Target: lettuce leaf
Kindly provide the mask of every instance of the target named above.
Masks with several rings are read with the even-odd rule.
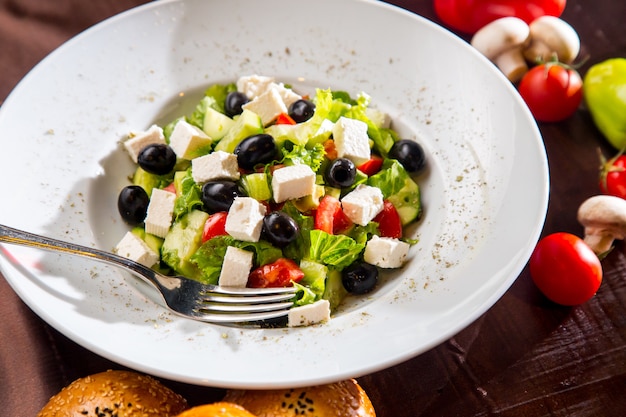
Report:
[[[323,145],[318,143],[314,145],[309,149],[301,145],[293,145],[293,147],[290,151],[285,150],[282,162],[287,165],[293,165],[302,164],[310,166],[313,171],[317,173],[325,158],[325,150]]]
[[[180,182],[180,188],[178,191],[179,195],[176,199],[174,209],[174,220],[178,220],[179,218],[195,209],[203,209],[204,205],[201,198],[202,192],[200,186],[194,181],[191,173],[191,169],[187,169],[186,173]]]
[[[365,244],[359,243],[348,236],[344,235],[332,235],[320,230],[311,230],[310,235],[311,242],[310,253],[310,259],[328,265],[330,265],[338,269],[342,269],[356,261],[365,247]]]
[[[206,110],[209,107],[221,113],[225,113],[224,107],[225,99],[230,92],[236,91],[236,85],[232,83],[230,84],[214,84],[207,88],[205,95],[196,106],[192,114],[186,117],[187,122],[198,127],[198,128],[203,129],[204,121]]]

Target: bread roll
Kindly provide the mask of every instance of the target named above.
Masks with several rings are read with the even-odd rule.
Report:
[[[129,417],[168,417],[177,415],[188,407],[185,399],[151,377],[128,371],[117,371],[111,370],[78,379],[60,391],[57,395],[53,396],[36,417],[100,417],[104,416]]]
[[[375,417],[375,411],[368,396],[356,380],[352,379],[335,383],[305,388],[277,390],[228,390],[223,401],[239,404],[251,413],[259,417],[307,416],[312,417]]]
[[[257,417],[242,407],[236,404],[225,402],[217,402],[210,404],[197,406],[189,409],[175,417]]]

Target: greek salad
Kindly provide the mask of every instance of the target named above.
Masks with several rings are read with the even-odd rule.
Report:
[[[312,96],[298,94],[292,87],[267,76],[241,76],[235,83],[210,85],[192,113],[161,126],[153,125],[144,131],[131,133],[122,145],[137,165],[130,184],[120,191],[117,202],[121,218],[132,227],[115,248],[116,252],[162,272],[183,275],[206,283],[244,287],[297,286],[296,301],[287,318],[289,327],[328,321],[332,313],[348,294],[366,294],[377,286],[380,269],[399,268],[407,261],[410,246],[417,241],[402,234],[406,227],[420,218],[422,212],[419,187],[415,179],[425,169],[426,159],[422,148],[415,140],[403,139],[392,129],[388,115],[370,106],[370,97],[363,92],[354,97],[345,92],[318,88]]]

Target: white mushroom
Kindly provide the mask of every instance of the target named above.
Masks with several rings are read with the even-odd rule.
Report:
[[[560,62],[568,64],[574,61],[578,55],[580,50],[580,39],[577,33],[571,25],[558,17],[545,15],[538,18],[530,23],[530,42],[528,46],[524,51],[524,56],[529,62],[548,61],[555,55]]]
[[[584,228],[585,235],[584,240],[593,251],[598,255],[604,254],[611,249],[614,240],[623,240],[626,236],[626,200],[618,197],[606,195],[598,195],[589,198],[582,203],[578,210],[578,220]]]
[[[528,24],[519,18],[513,17],[504,17],[495,20],[485,26],[475,33],[471,40],[471,45],[479,51],[495,64],[511,82],[516,82],[528,71],[528,67],[522,52],[526,45],[529,39],[530,31]]]

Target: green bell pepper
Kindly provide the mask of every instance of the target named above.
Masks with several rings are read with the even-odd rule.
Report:
[[[626,148],[626,58],[612,58],[592,66],[585,75],[583,85],[585,101],[595,124],[599,130],[614,147],[620,150]]]

